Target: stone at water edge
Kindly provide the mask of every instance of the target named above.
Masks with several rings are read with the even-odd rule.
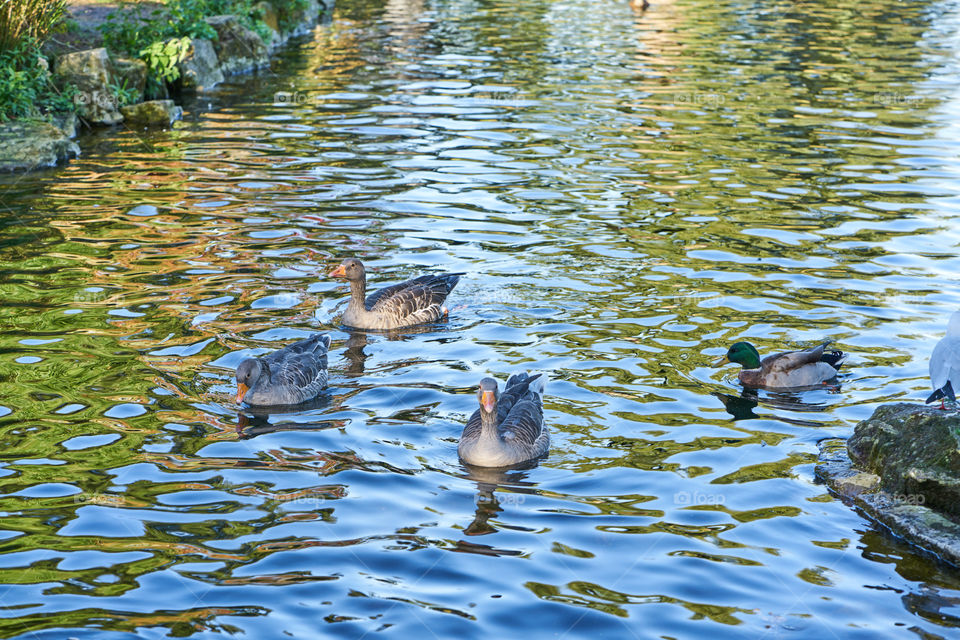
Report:
[[[159,126],[168,126],[182,117],[182,108],[170,100],[153,100],[122,107],[121,111],[128,125]]]
[[[286,38],[307,34],[317,21],[322,9],[326,9],[325,4],[322,4],[316,0],[307,0],[300,9],[287,10],[283,16],[284,21],[292,27],[287,31],[282,32],[283,37]]]
[[[0,124],[0,170],[5,171],[28,170],[53,166],[79,155],[79,148],[60,128],[47,122],[35,120],[19,120]]]
[[[136,94],[134,101],[138,101],[143,100],[147,75],[147,67],[145,62],[140,59],[124,58],[117,58],[112,61],[112,67],[114,79],[116,86],[130,90],[134,90]]]
[[[857,424],[847,444],[848,453],[855,466],[880,476],[880,487],[889,494],[912,497],[913,501],[954,516],[960,516],[960,415],[924,405],[900,403],[878,407],[871,417]]]
[[[207,90],[224,81],[224,76],[219,65],[219,60],[213,45],[210,41],[205,39],[196,38],[191,40],[191,48],[185,60],[179,63],[181,86],[184,90],[201,92]]]
[[[266,44],[270,49],[280,44],[284,39],[281,35],[279,25],[279,15],[273,5],[265,0],[262,0],[253,7],[260,12],[262,22],[266,25],[270,32],[270,39]]]
[[[73,84],[77,89],[74,99],[80,116],[91,123],[111,125],[118,124],[123,119],[118,110],[117,98],[111,86],[113,79],[111,63],[106,48],[101,48],[75,52],[62,55],[57,59],[54,69],[54,75],[58,86],[62,88]]]
[[[269,62],[268,48],[258,34],[243,26],[237,17],[232,15],[222,15],[206,18],[206,22],[216,30],[218,37],[214,44],[221,71],[226,74],[247,72],[267,66]]]

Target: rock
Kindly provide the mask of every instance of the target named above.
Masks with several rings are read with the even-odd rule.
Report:
[[[147,65],[142,59],[120,58],[112,60],[112,67],[114,82],[120,88],[132,89],[136,91],[136,100],[138,101],[143,99],[147,75]]]
[[[278,9],[280,30],[284,39],[305,34],[309,32],[318,19],[321,12],[321,4],[316,0],[307,0],[303,7],[299,9],[295,8],[291,9],[288,5],[282,5]]]
[[[79,155],[79,148],[60,128],[48,122],[33,120],[22,120],[0,124],[0,170],[6,171],[27,170],[53,166]]]
[[[960,567],[960,454],[960,415],[921,405],[901,403],[881,406],[875,410],[872,416],[856,425],[854,433],[846,443],[838,439],[821,440],[816,476],[842,498],[858,507],[870,518],[884,525],[893,533],[945,561]]]
[[[121,111],[128,124],[146,126],[168,126],[182,117],[182,108],[170,100],[153,100],[122,107]]]
[[[879,407],[870,418],[859,423],[848,443],[848,452],[854,465],[880,477],[880,488],[891,494],[913,497],[913,501],[955,516],[960,516],[960,416],[932,407],[900,403]]]
[[[268,62],[268,49],[259,35],[243,26],[237,17],[232,15],[212,16],[205,20],[217,31],[218,39],[214,45],[221,70],[224,74],[230,74],[247,72],[267,66]]]
[[[261,19],[270,31],[270,41],[266,43],[268,47],[272,49],[282,43],[284,39],[281,35],[279,24],[279,15],[275,7],[265,0],[261,1],[253,7],[259,12]]]
[[[78,119],[76,113],[66,113],[64,114],[51,114],[51,119],[54,125],[58,127],[68,138],[72,138],[76,137],[76,128]]]
[[[204,91],[210,89],[225,79],[220,67],[218,58],[213,45],[209,40],[196,38],[191,41],[191,50],[186,59],[179,64],[182,89],[190,91]]]
[[[55,74],[59,87],[73,85],[78,89],[74,99],[81,117],[93,123],[112,125],[122,121],[122,117],[118,111],[116,95],[111,87],[112,75],[112,67],[105,47],[65,54],[56,61]]]

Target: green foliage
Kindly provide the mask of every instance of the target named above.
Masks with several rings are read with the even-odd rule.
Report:
[[[160,96],[163,92],[163,86],[173,82],[179,78],[180,74],[178,64],[184,60],[191,51],[191,41],[188,35],[163,41],[155,42],[141,50],[138,55],[146,61],[148,72],[148,93],[152,96]]]
[[[254,7],[253,0],[169,0],[162,8],[156,9],[147,15],[138,12],[135,7],[124,7],[110,14],[100,27],[107,49],[141,57],[148,65],[148,94],[155,96],[162,95],[164,85],[175,81],[179,76],[177,65],[189,54],[189,38],[200,38],[216,40],[218,34],[206,20],[208,16],[227,14],[236,15],[244,26],[253,30],[266,42],[270,37],[269,28],[260,20],[259,10]],[[305,2],[305,0],[283,0],[287,2]]]
[[[65,12],[66,0],[1,0],[0,5],[0,51],[5,52],[16,49],[22,43],[29,40],[42,43],[46,37],[62,20]]]
[[[140,57],[146,61],[149,73],[166,82],[172,82],[179,78],[179,70],[177,66],[190,53],[191,42],[189,37],[184,36],[179,38],[173,38],[169,40],[155,42],[139,52]]]
[[[44,113],[74,111],[73,96],[76,90],[73,86],[63,92],[58,91],[51,81],[46,66],[43,62],[37,42],[31,36],[24,36],[16,46],[0,51],[0,121],[21,117],[36,117]]]
[[[140,98],[138,89],[127,87],[127,79],[124,79],[121,85],[111,84],[110,87],[116,99],[117,106],[120,107],[135,103]]]
[[[112,51],[135,55],[146,44],[165,37],[166,26],[163,17],[165,12],[159,8],[154,10],[150,19],[142,18],[133,10],[122,10],[118,12],[112,12],[106,17],[105,22],[98,27],[103,35],[105,46]]]

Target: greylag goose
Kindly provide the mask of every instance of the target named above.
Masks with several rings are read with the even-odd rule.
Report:
[[[753,387],[780,388],[794,388],[812,386],[834,379],[846,355],[840,350],[824,352],[828,342],[807,350],[786,352],[767,356],[761,360],[759,352],[753,345],[747,342],[737,342],[730,347],[726,355],[714,364],[718,366],[731,362],[739,364],[743,367],[738,376],[739,381],[746,386]]]
[[[316,334],[259,358],[248,358],[241,361],[236,370],[237,392],[236,400],[238,404],[244,401],[252,406],[293,405],[313,399],[328,385],[327,354],[330,344],[330,336],[323,334]]]
[[[938,342],[931,355],[929,366],[930,377],[934,392],[927,398],[926,403],[930,403],[937,400],[941,400],[941,409],[945,408],[945,399],[956,402],[955,391],[960,385],[960,311],[952,313],[949,321],[946,336]]]
[[[481,379],[477,393],[480,406],[469,419],[462,433],[458,448],[459,457],[468,464],[486,467],[501,467],[513,465],[539,457],[547,452],[549,445],[549,434],[543,424],[542,398],[545,386],[545,377],[541,374],[518,373],[511,376],[506,383],[503,393],[499,394],[497,381],[492,378]]]
[[[349,281],[351,298],[340,322],[350,327],[362,329],[387,330],[436,321],[446,316],[448,312],[443,303],[464,273],[446,273],[423,276],[380,289],[365,298],[366,278],[364,266],[359,260],[351,258],[344,261],[330,273],[330,277],[343,277]]]

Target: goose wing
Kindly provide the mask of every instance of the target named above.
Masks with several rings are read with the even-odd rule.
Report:
[[[404,317],[434,306],[440,306],[458,282],[462,273],[452,273],[423,276],[381,289],[369,295],[365,302],[368,311],[378,312],[383,314]]]
[[[541,435],[543,428],[542,398],[545,381],[542,374],[519,373],[512,376],[508,381],[504,392],[498,402],[498,417],[503,414],[500,424],[500,431],[505,441],[513,441],[519,444],[532,445]]]
[[[300,388],[319,383],[324,387],[327,376],[327,354],[330,344],[330,337],[324,334],[319,334],[292,344],[268,356],[267,364],[271,373],[271,381],[279,385]]]

